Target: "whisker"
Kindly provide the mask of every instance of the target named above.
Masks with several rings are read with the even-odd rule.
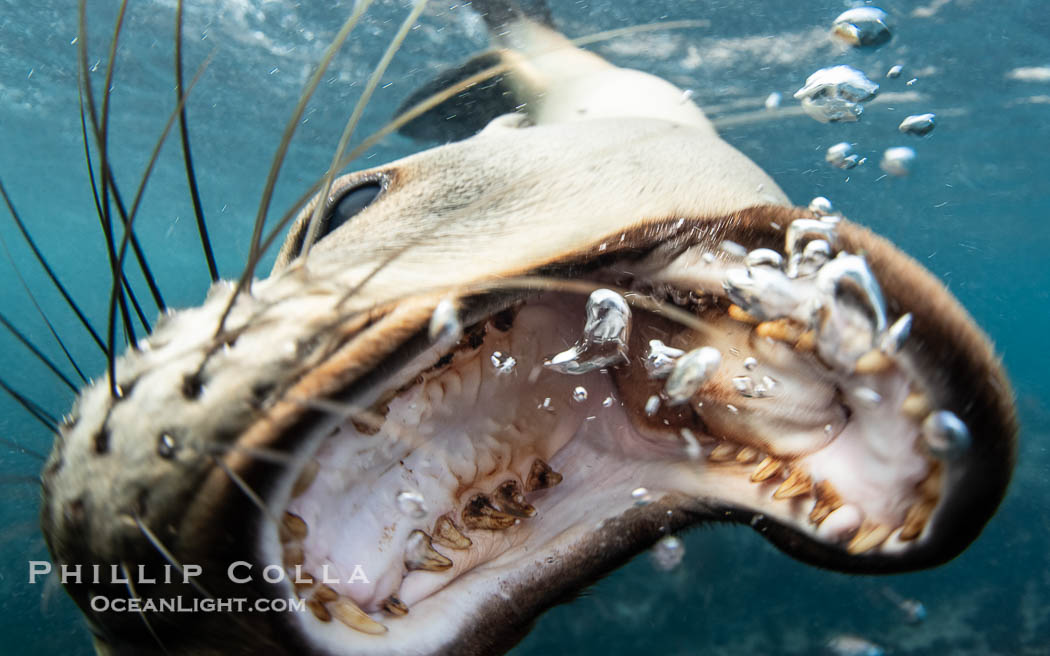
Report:
[[[11,334],[17,339],[42,363],[46,366],[68,387],[75,393],[79,390],[53,362],[44,354],[20,331],[0,312],[0,321]]]
[[[141,605],[137,605],[136,610],[138,615],[157,644],[165,654],[170,654],[150,623],[146,614]],[[124,577],[125,583],[131,597],[137,601],[141,599],[135,588],[125,562],[121,561],[120,566]]]
[[[40,406],[17,391],[0,377],[0,386],[31,415],[39,422],[46,427],[53,433],[58,433],[58,424],[57,419],[52,416]],[[24,448],[19,446],[19,449],[25,450]]]
[[[159,538],[141,519],[136,512],[130,516],[140,531],[167,562],[176,568],[183,577],[183,580],[187,580],[183,566],[175,556],[170,552]],[[188,577],[189,583],[204,597],[211,600],[213,597],[207,590],[202,587],[195,577]]]
[[[43,268],[53,284],[102,352],[107,353],[105,345],[77,304],[61,282],[36,244],[14,206],[4,186],[0,180],[0,193],[3,197],[10,214],[14,220],[27,244],[33,252],[37,261]]]
[[[210,278],[213,283],[219,279],[216,263],[203,212],[191,151],[185,105],[183,97],[183,69],[182,46],[183,11],[183,0],[179,0],[176,4],[175,25],[175,68],[176,96],[177,104],[182,107],[179,112],[179,125],[184,163],[198,230]]]
[[[110,329],[109,335],[111,350],[114,346],[113,341],[113,329],[115,318],[115,302],[118,297],[124,297],[120,292],[120,280],[122,276],[124,260],[127,252],[127,248],[133,235],[134,224],[146,186],[149,180],[164,143],[176,118],[184,107],[190,93],[199,80],[214,54],[214,49],[197,70],[186,93],[182,95],[180,103],[170,115],[161,133],[154,146],[132,203],[131,210],[126,223],[124,235],[118,253],[115,272],[121,272],[120,276],[114,275],[113,286],[111,293],[109,321]],[[110,358],[109,365],[110,389],[113,397],[117,397],[117,387],[115,377],[115,358]]]
[[[248,261],[228,304],[220,318],[215,332],[216,337],[222,334],[227,317],[241,291],[250,288],[250,282],[260,257],[260,241],[279,172],[283,164],[285,156],[303,113],[308,103],[335,55],[371,4],[372,0],[357,0],[353,11],[323,55],[316,69],[307,82],[299,101],[286,125],[279,145],[267,177],[256,218],[250,245]]]
[[[210,446],[206,451],[211,455],[223,455],[227,453],[234,452],[244,453],[256,459],[274,464],[285,465],[292,465],[295,461],[295,456],[289,453],[272,449],[268,449],[256,447],[248,447],[236,444],[219,444]]]
[[[370,101],[382,77],[410,31],[427,5],[428,0],[416,0],[412,10],[405,19],[379,62],[374,69],[346,124],[321,189],[320,198],[327,198],[336,175],[340,169],[336,167],[347,148],[365,108]],[[317,202],[313,215],[309,222],[300,257],[305,260],[320,228],[320,220],[327,203]]]
[[[220,458],[212,456],[212,459],[218,467],[222,469],[236,486],[258,507],[265,517],[279,527],[280,523],[273,515],[265,503],[249,485]]]

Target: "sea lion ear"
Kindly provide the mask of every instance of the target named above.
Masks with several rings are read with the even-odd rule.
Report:
[[[417,140],[443,143],[462,140],[474,135],[496,118],[516,111],[522,102],[515,86],[509,82],[511,52],[494,50],[476,55],[457,67],[443,72],[411,94],[397,109],[398,116],[462,83],[466,83],[471,77],[482,76],[487,70],[502,71],[478,81],[425,111],[400,128],[399,133]]]

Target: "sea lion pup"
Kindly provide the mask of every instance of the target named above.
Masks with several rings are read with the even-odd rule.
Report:
[[[330,194],[307,205],[292,228],[271,276],[242,293],[218,283],[200,307],[172,313],[116,366],[116,378],[88,385],[63,426],[44,472],[43,528],[56,565],[99,565],[99,574],[66,580],[66,588],[88,617],[100,654],[495,654],[512,647],[542,611],[565,600],[667,534],[704,521],[745,522],[788,554],[815,565],[850,572],[900,572],[952,559],[975,538],[1002,498],[1013,465],[1016,427],[1010,387],[987,339],[939,282],[887,242],[846,220],[797,209],[758,167],[719,138],[697,106],[662,79],[610,66],[506,2],[475,2],[505,48],[442,78],[438,88],[496,61],[509,66],[500,81],[468,91],[454,121],[441,104],[408,129],[422,136],[462,136],[487,125],[476,135],[337,180]],[[247,612],[289,599],[302,602],[302,612]],[[105,604],[133,598],[144,612],[114,613]],[[176,597],[188,613],[163,605]],[[508,103],[525,114],[501,115]],[[215,605],[233,597],[246,606]]]

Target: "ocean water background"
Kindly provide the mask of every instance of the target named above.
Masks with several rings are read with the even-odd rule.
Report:
[[[588,2],[551,1],[555,21],[570,36],[659,21],[701,19],[707,27],[631,34],[592,46],[615,63],[656,73],[689,90],[723,125],[723,136],[769,172],[798,205],[825,195],[847,216],[888,237],[944,280],[997,344],[1015,385],[1022,428],[1019,464],[1007,499],[980,539],[956,561],[930,572],[888,577],[857,577],[825,572],[791,561],[745,527],[706,527],[685,534],[687,558],[677,570],[661,573],[643,556],[578,599],[545,615],[515,654],[813,654],[831,637],[848,632],[869,638],[894,654],[1050,654],[1050,413],[1046,333],[1050,284],[1050,182],[1050,14],[1041,0],[999,2],[968,0],[891,1],[879,5],[893,16],[894,38],[878,50],[852,51],[836,45],[826,34],[833,18],[853,2]],[[229,278],[241,272],[262,184],[282,130],[313,65],[349,10],[349,3],[298,3],[269,0],[189,3],[185,19],[187,77],[211,56],[188,104],[198,175],[221,271]],[[0,178],[53,264],[98,328],[104,326],[109,271],[85,171],[77,101],[76,12],[69,2],[0,0]],[[33,481],[52,438],[6,396],[0,403],[0,652],[91,654],[84,623],[64,592],[46,584],[28,585],[28,561],[48,557],[37,527],[39,492]],[[171,61],[174,1],[132,2],[118,51],[112,95],[112,165],[126,199],[130,197],[174,103]],[[336,61],[302,120],[278,185],[273,215],[281,213],[321,174],[368,74],[408,9],[403,2],[379,1]],[[171,307],[200,303],[208,286],[176,142],[168,144],[149,183],[136,227]],[[380,128],[409,93],[439,72],[487,46],[484,28],[469,8],[434,2],[410,35],[366,113],[358,138]],[[843,63],[859,68],[888,91],[912,94],[899,102],[870,104],[859,123],[826,125],[792,112],[791,94],[818,68]],[[29,287],[88,375],[101,374],[105,361],[54,295],[6,217],[0,231]],[[0,340],[0,376],[55,415],[67,411],[73,395],[6,334]],[[0,310],[58,360],[63,359],[13,269],[4,261]],[[100,93],[117,3],[111,0],[88,6],[91,82]],[[909,144],[919,154],[913,174],[905,178],[886,177],[876,165],[883,148]],[[824,150],[838,141],[851,141],[868,162],[847,173],[824,164]],[[376,165],[417,151],[421,145],[395,135],[369,153],[354,168]],[[936,112],[939,124],[930,136],[918,139],[895,130],[904,115]],[[907,624],[892,595],[922,600],[929,614],[921,624]],[[785,112],[764,112],[761,105],[771,91],[783,94]],[[899,79],[884,78],[895,63],[905,67]]]

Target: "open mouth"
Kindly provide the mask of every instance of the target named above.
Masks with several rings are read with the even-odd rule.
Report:
[[[1000,464],[1009,441],[988,433],[965,388],[928,365],[937,324],[927,303],[910,308],[895,294],[886,296],[867,258],[847,250],[858,229],[827,217],[802,219],[761,231],[750,249],[728,240],[705,242],[640,250],[586,274],[591,294],[554,287],[498,304],[464,325],[440,305],[431,324],[434,345],[419,352],[373,397],[311,428],[299,466],[276,487],[283,520],[263,535],[262,560],[283,563],[294,591],[312,611],[298,616],[302,631],[334,651],[373,646],[388,649],[424,634],[436,645],[485,626],[509,599],[546,606],[673,529],[705,519],[747,522],[787,552],[815,564],[852,571],[901,571],[950,559],[975,536],[986,515],[975,521],[973,497],[994,509],[1005,481],[999,465],[981,461],[994,451]],[[959,513],[962,498],[972,511]]]

